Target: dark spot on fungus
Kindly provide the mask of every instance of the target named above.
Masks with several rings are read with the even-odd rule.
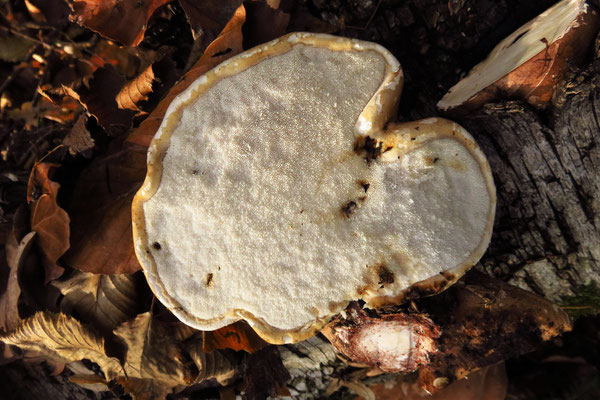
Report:
[[[421,127],[417,126],[416,125],[415,130],[419,131],[421,129],[419,128]],[[413,139],[415,138],[411,139],[411,140],[415,140]]]
[[[156,242],[155,241],[152,245],[153,248],[157,250],[161,250],[162,246],[161,247],[160,243]]]
[[[357,208],[357,204],[355,201],[351,201],[346,204],[346,205],[342,207],[342,212],[346,218],[350,218],[352,214],[354,214],[356,212]]]
[[[388,269],[385,265],[381,265],[377,268],[377,272],[379,279],[378,285],[382,285],[394,283],[395,280],[393,272]]]
[[[413,141],[417,139],[415,137],[410,137],[412,138],[409,140]]]
[[[439,157],[434,157],[433,162],[433,163],[437,163],[435,162],[439,161]]]
[[[209,287],[210,287],[213,282],[213,273],[208,273],[207,275],[206,282],[206,286]]]
[[[385,153],[393,149],[395,147],[391,146],[389,146],[382,152]]]
[[[381,155],[382,151],[382,142],[378,142],[377,140],[368,136],[364,138],[360,138],[355,142],[354,149],[355,152],[361,154],[364,150],[365,159],[370,166],[372,161],[376,159]]]
[[[197,170],[192,170],[191,173],[192,175],[196,175],[200,172]]]
[[[360,202],[365,202],[367,198],[367,196],[363,196],[358,199]]]
[[[370,186],[371,185],[367,182],[363,180],[362,180],[358,182],[359,184],[363,189],[365,193],[367,192]]]

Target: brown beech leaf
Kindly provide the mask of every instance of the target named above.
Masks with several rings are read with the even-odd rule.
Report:
[[[242,40],[241,27],[245,19],[244,9],[240,6],[219,37],[207,48],[206,53],[158,105],[155,109],[127,139],[123,145],[115,144],[104,157],[97,158],[82,174],[76,185],[72,203],[68,208],[72,221],[71,248],[64,257],[65,261],[75,268],[87,272],[109,274],[135,272],[141,268],[134,254],[131,224],[131,202],[135,193],[145,178],[146,170],[146,154],[147,148],[160,124],[170,102],[197,78],[224,60],[242,51]]]
[[[172,0],[85,0],[83,1],[74,1],[72,5],[72,12],[70,16],[71,21],[75,22],[88,28],[107,38],[118,41],[126,45],[136,46],[142,41],[148,21],[157,8],[171,1]]]
[[[81,114],[72,128],[63,140],[63,145],[67,146],[71,155],[81,154],[87,157],[91,157],[91,152],[95,145],[90,133],[86,127],[86,124],[88,119],[85,114]]]
[[[95,159],[92,163],[81,175],[76,185],[71,203],[67,209],[72,219],[71,230],[71,247],[63,259],[71,266],[85,272],[108,274],[133,273],[141,268],[134,253],[131,223],[131,202],[135,193],[145,176],[146,148],[126,142],[121,148],[117,147],[120,143],[112,143],[117,150],[110,151],[107,155]]]
[[[124,342],[127,348],[124,366],[128,378],[149,379],[161,382],[172,387],[179,385],[187,385],[193,381],[197,372],[188,365],[183,363],[185,354],[179,341],[173,335],[169,325],[153,317],[152,312],[146,312],[129,321],[125,322],[114,330],[114,334]]]
[[[21,320],[17,307],[19,298],[21,295],[21,288],[18,277],[19,272],[24,264],[31,260],[30,253],[33,242],[34,232],[29,232],[30,228],[28,210],[27,205],[21,205],[15,212],[13,216],[12,225],[7,235],[4,248],[0,250],[0,255],[3,257],[0,260],[0,329],[7,331],[15,329]]]
[[[87,359],[99,365],[107,378],[112,379],[123,371],[118,359],[106,355],[104,345],[104,339],[93,331],[70,316],[48,312],[39,312],[23,321],[15,331],[7,334],[0,335],[0,340],[7,344],[14,345],[26,350],[38,352],[54,360],[65,362],[77,361]]]
[[[243,29],[244,37],[244,48],[250,48],[275,39],[285,34],[290,20],[290,14],[282,9],[283,1],[275,8],[265,1],[259,0],[253,0],[245,3],[247,14],[247,19]]]
[[[140,305],[147,303],[139,299],[136,278],[130,274],[104,275],[75,271],[69,278],[63,281],[53,281],[52,285],[58,288],[64,296],[60,303],[61,310],[69,315],[75,312],[81,321],[91,324],[104,334],[109,334],[119,325],[135,316],[140,309]]]
[[[69,249],[70,221],[69,216],[57,203],[57,196],[60,185],[50,179],[51,170],[59,165],[40,161],[33,168],[28,185],[28,199],[30,203],[31,229],[38,234],[38,243],[43,255],[43,262],[46,274],[46,282],[57,278],[64,272],[63,268],[57,265],[57,260]]]
[[[208,44],[215,39],[231,18],[237,8],[242,4],[242,0],[205,0],[201,1],[187,0],[180,0],[180,4],[184,10],[187,18],[194,33],[202,30],[203,37],[202,40],[206,40]]]
[[[249,353],[255,352],[269,345],[258,336],[252,328],[245,321],[240,321],[235,323],[213,331],[207,331],[203,332],[204,338],[204,351],[209,352],[216,349],[231,349],[237,351],[245,351]]]
[[[98,124],[111,136],[117,136],[127,131],[131,124],[134,113],[130,110],[120,109],[115,98],[127,81],[112,65],[106,65],[102,68],[98,68],[93,74],[89,82],[89,86],[82,86],[77,89],[63,86],[65,93],[80,102],[83,107],[98,120]]]
[[[30,232],[21,239],[13,254],[7,250],[8,275],[5,286],[4,285],[0,294],[0,329],[7,331],[12,331],[17,327],[21,320],[18,309],[18,303],[21,292],[21,288],[18,281],[18,273],[20,268],[26,260],[34,242],[35,232]]]

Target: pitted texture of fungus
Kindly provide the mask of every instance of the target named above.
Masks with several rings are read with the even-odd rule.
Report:
[[[270,341],[295,340],[299,337],[275,338],[273,332],[291,332],[306,329],[342,310],[350,299],[397,295],[414,283],[462,265],[489,236],[490,203],[489,180],[469,148],[450,135],[412,145],[398,145],[399,156],[395,162],[367,161],[353,149],[360,134],[355,127],[367,106],[399,68],[392,56],[379,46],[352,41],[354,48],[345,50],[299,43],[226,77],[218,77],[211,86],[201,78],[181,95],[183,100],[171,105],[173,120],[164,122],[155,141],[168,143],[158,176],[150,175],[137,197],[142,197],[143,223],[135,223],[137,251],[154,292],[184,321],[201,329],[215,329],[242,318],[247,319],[263,337]],[[149,162],[161,160],[156,144],[149,154]],[[225,62],[233,68],[246,59],[242,55]],[[368,265],[385,265],[385,282],[381,282],[381,271]],[[158,241],[162,250],[143,251]],[[316,35],[321,40],[339,40],[330,36]],[[426,161],[438,157],[436,164]]]

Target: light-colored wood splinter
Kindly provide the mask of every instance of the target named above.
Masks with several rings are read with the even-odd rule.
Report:
[[[244,318],[262,338],[272,343],[296,342],[312,336],[334,315],[343,310],[351,300],[363,299],[370,308],[402,301],[407,297],[434,293],[448,286],[479,260],[490,241],[495,209],[495,189],[488,163],[471,136],[464,129],[451,121],[435,118],[405,123],[389,123],[395,115],[403,81],[400,64],[388,51],[376,44],[319,34],[294,33],[231,58],[199,78],[171,104],[148,152],[148,176],[132,203],[135,250],[154,294],[182,321],[198,329],[213,330]]]

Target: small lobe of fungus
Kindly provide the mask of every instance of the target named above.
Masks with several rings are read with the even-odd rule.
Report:
[[[346,204],[346,205],[342,207],[342,212],[346,218],[349,218],[356,212],[357,208],[357,204],[355,201],[351,201]]]
[[[157,250],[161,250],[162,246],[161,247],[160,243],[156,242],[155,241],[152,245],[153,248]]]

